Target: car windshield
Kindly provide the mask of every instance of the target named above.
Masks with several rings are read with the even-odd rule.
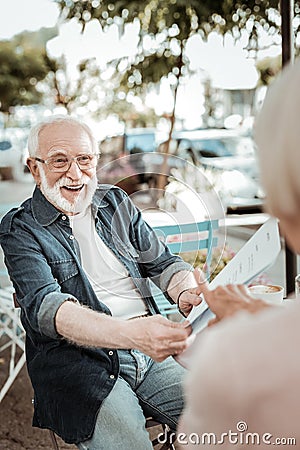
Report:
[[[147,152],[153,152],[155,149],[155,137],[154,133],[150,133],[148,134],[126,135],[126,147],[127,151],[132,152],[132,150],[134,151]]]
[[[254,156],[255,154],[253,142],[250,138],[246,137],[226,137],[222,138],[201,139],[193,141],[193,147],[200,156],[205,157],[220,157],[241,156],[245,157],[250,156]]]

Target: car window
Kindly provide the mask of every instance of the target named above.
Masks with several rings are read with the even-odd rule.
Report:
[[[205,140],[201,140],[197,141],[194,143],[195,147],[195,149],[199,152],[202,157],[213,157],[230,156],[231,154],[226,141],[225,142],[219,139],[209,139]]]
[[[130,135],[126,135],[126,143],[125,145],[128,152],[153,152],[155,149],[155,135],[156,134],[152,133],[150,134]]]
[[[5,151],[11,148],[12,146],[11,142],[7,140],[4,140],[0,142],[0,151]]]
[[[197,153],[202,157],[220,157],[241,156],[245,157],[254,155],[254,146],[250,138],[239,137],[237,138],[228,138],[208,139],[204,139],[193,141],[193,146]]]

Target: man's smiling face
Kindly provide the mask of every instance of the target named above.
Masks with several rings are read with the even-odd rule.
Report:
[[[68,214],[75,214],[82,211],[90,204],[97,185],[96,168],[81,170],[75,161],[72,162],[69,168],[66,172],[59,173],[51,171],[46,164],[31,160],[29,162],[29,166],[36,182],[45,196],[55,207]],[[89,136],[85,130],[77,124],[69,123],[52,123],[43,128],[39,134],[39,147],[37,155],[41,160],[47,160],[52,157],[61,158],[67,157],[72,158],[85,154],[93,154],[93,147]]]

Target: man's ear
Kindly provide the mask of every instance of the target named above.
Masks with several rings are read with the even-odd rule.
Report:
[[[39,168],[37,163],[34,159],[29,157],[26,162],[27,165],[37,185],[39,186],[41,181]]]

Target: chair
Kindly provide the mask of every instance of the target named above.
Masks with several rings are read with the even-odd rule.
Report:
[[[161,240],[166,244],[172,253],[177,254],[193,252],[197,252],[198,250],[207,249],[206,264],[206,274],[209,278],[209,273],[213,249],[217,246],[218,240],[215,235],[219,227],[219,223],[217,219],[199,222],[180,224],[156,226],[153,227],[159,238]],[[159,288],[153,283],[151,285],[152,292],[156,303],[159,308],[162,315],[166,317],[178,313],[178,309],[176,304],[171,304]]]
[[[55,450],[59,450],[59,448],[55,434],[52,430],[49,430],[50,437],[53,449]]]
[[[25,363],[25,333],[20,320],[20,311],[14,307],[12,299],[12,292],[11,288],[0,288],[0,337],[2,344],[0,347],[0,353],[9,348],[10,350],[10,359],[8,373],[0,390],[0,402],[1,402]]]
[[[0,288],[0,340],[4,342],[0,347],[0,353],[10,348],[10,359],[8,372],[0,391],[0,404],[19,373],[26,361],[25,350],[25,333],[20,320],[20,310],[14,294],[12,288],[8,287],[6,288]],[[51,442],[54,450],[59,450],[56,438],[53,432],[49,430]]]
[[[148,429],[153,427],[160,426],[162,431],[160,433],[163,437],[163,439],[159,439],[159,434],[157,434],[157,437],[152,440],[152,444],[154,448],[158,445],[162,445],[161,446],[158,450],[175,450],[174,443],[175,443],[177,438],[175,433],[170,429],[168,425],[159,423],[151,417],[146,419],[146,428]]]

